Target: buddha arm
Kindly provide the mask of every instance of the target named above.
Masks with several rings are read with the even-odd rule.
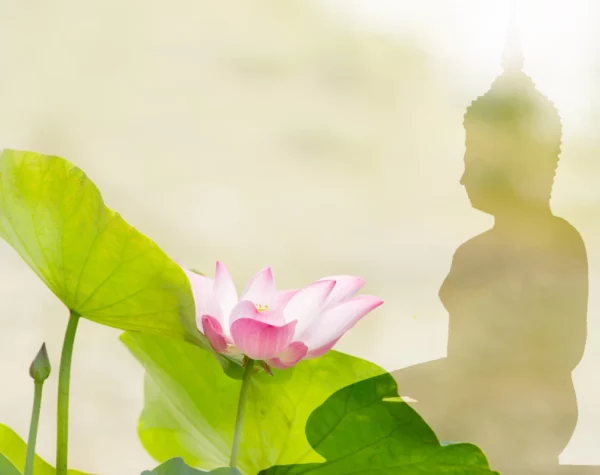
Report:
[[[545,297],[546,303],[538,303],[544,313],[543,320],[539,322],[540,339],[545,355],[544,360],[554,368],[562,367],[566,369],[573,370],[579,363],[584,353],[587,336],[588,279],[586,261],[575,261],[565,268],[560,270],[560,275],[555,279],[556,285],[542,289],[541,294]]]
[[[461,295],[461,306],[452,310],[450,318],[448,356],[462,366],[471,370],[495,373],[516,371],[554,373],[572,371],[580,361],[585,348],[588,290],[587,264],[585,259],[569,259],[537,265],[533,262],[517,266],[506,275],[472,294]],[[475,308],[468,308],[473,302],[477,303]],[[446,300],[451,298],[446,294]]]
[[[511,322],[506,328],[503,336],[505,340],[504,349],[497,357],[503,359],[510,360],[509,354],[520,355],[520,364],[548,372],[572,371],[580,361],[584,352],[587,334],[588,279],[586,259],[568,259],[555,266],[539,269],[533,268],[523,280],[522,295],[520,299],[523,305],[514,316],[507,317],[507,322]]]

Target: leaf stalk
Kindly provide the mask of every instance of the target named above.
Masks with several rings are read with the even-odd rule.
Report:
[[[241,441],[243,422],[248,390],[255,361],[252,359],[247,359],[245,366],[239,398],[238,407],[235,426],[233,440],[230,462],[230,467],[236,468]]]
[[[67,475],[68,461],[68,442],[69,420],[69,407],[70,377],[73,348],[78,324],[80,317],[76,312],[71,311],[63,343],[59,372],[58,395],[57,424],[56,475]]]

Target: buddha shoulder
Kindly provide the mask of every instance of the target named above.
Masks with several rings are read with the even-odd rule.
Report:
[[[489,253],[491,244],[494,242],[493,231],[489,230],[471,238],[460,245],[456,250],[453,256],[453,263],[468,260],[472,260]]]
[[[587,254],[584,242],[580,234],[574,226],[564,219],[559,217],[554,216],[549,225],[546,235],[554,248],[566,251],[572,256],[587,259]]]

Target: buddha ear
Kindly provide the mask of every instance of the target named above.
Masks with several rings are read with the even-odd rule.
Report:
[[[514,184],[515,192],[524,200],[528,203],[543,206],[549,205],[552,191],[556,167],[551,164],[554,162],[549,162],[542,156],[535,159],[531,157],[524,167],[522,167],[519,173],[515,175]]]

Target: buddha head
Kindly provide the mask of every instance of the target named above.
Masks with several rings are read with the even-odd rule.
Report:
[[[508,35],[502,64],[504,71],[493,83],[489,91],[472,102],[467,109],[464,119],[466,139],[466,150],[464,158],[464,171],[461,181],[474,208],[494,216],[530,209],[548,208],[561,145],[561,124],[558,112],[553,103],[537,91],[533,81],[522,71],[523,61],[518,34],[513,21]]]

